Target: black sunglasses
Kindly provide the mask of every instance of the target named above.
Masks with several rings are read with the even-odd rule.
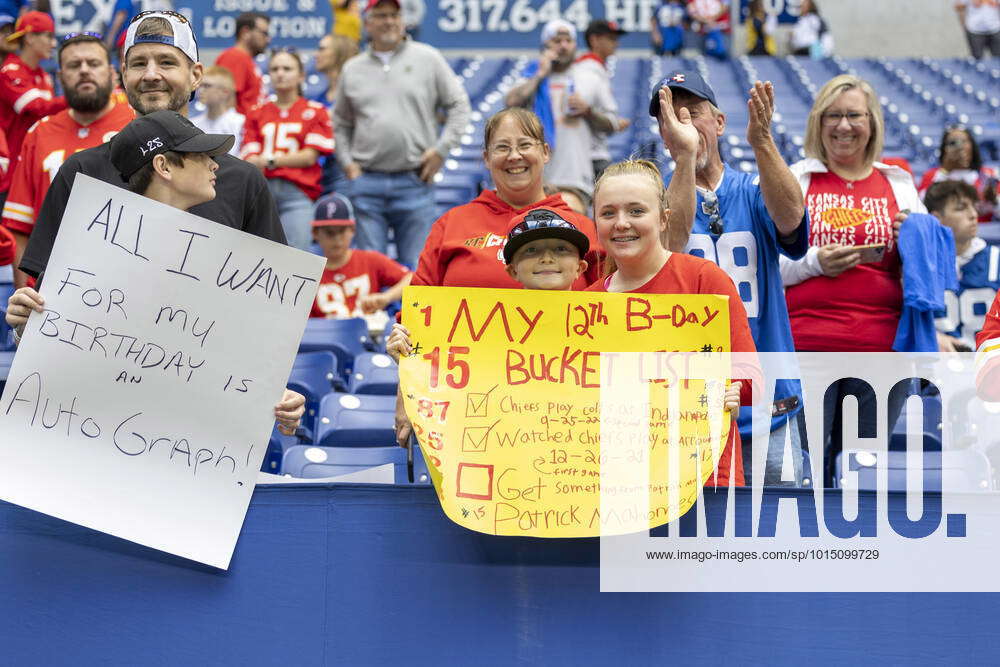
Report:
[[[710,191],[703,194],[702,212],[709,217],[709,229],[712,234],[717,235],[721,235],[724,231],[724,222],[722,219],[720,211],[718,197],[715,192]]]

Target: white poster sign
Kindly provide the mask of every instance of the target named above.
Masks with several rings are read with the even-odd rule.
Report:
[[[45,313],[32,313],[0,401],[0,499],[164,551],[224,569],[228,568],[272,429],[274,406],[282,396],[324,264],[324,259],[198,217],[78,173],[40,291],[45,300]]]

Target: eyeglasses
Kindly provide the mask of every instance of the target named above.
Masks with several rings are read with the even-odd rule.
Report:
[[[508,238],[512,239],[521,234],[533,230],[547,228],[559,228],[577,230],[577,227],[571,223],[561,218],[556,214],[547,210],[540,210],[529,213],[524,219],[509,232]]]
[[[709,229],[712,234],[717,235],[721,235],[724,231],[724,222],[721,216],[718,198],[715,192],[710,191],[703,194],[702,211],[705,215],[709,217]]]
[[[522,141],[513,146],[503,143],[492,146],[489,150],[492,153],[498,156],[508,156],[516,149],[519,155],[523,155],[533,149],[540,142],[536,141]]]
[[[149,10],[138,13],[129,23],[135,23],[150,15],[165,15],[176,19],[182,23],[190,23],[187,17],[177,12],[169,10]]]
[[[869,112],[826,112],[821,115],[822,122],[825,126],[832,127],[839,125],[842,119],[846,118],[851,126],[861,126],[865,124],[866,118],[870,115]]]
[[[293,46],[282,46],[278,47],[270,48],[270,57],[281,53],[285,53],[293,55],[298,55],[298,49]]]

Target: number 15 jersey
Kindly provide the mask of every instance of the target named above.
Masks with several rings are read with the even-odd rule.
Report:
[[[297,152],[305,148],[313,148],[321,156],[331,154],[334,149],[333,128],[328,112],[322,104],[300,97],[287,109],[282,109],[271,101],[246,113],[241,159],[260,154],[267,157]],[[274,169],[265,169],[264,174],[267,179],[279,178],[287,180],[299,187],[310,199],[315,200],[321,193],[322,168],[318,162],[306,167],[278,167]]]

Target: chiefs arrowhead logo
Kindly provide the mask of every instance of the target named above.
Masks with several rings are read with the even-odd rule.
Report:
[[[835,229],[840,229],[860,225],[873,219],[872,214],[859,209],[855,209],[839,207],[824,210],[820,216],[823,223]]]

